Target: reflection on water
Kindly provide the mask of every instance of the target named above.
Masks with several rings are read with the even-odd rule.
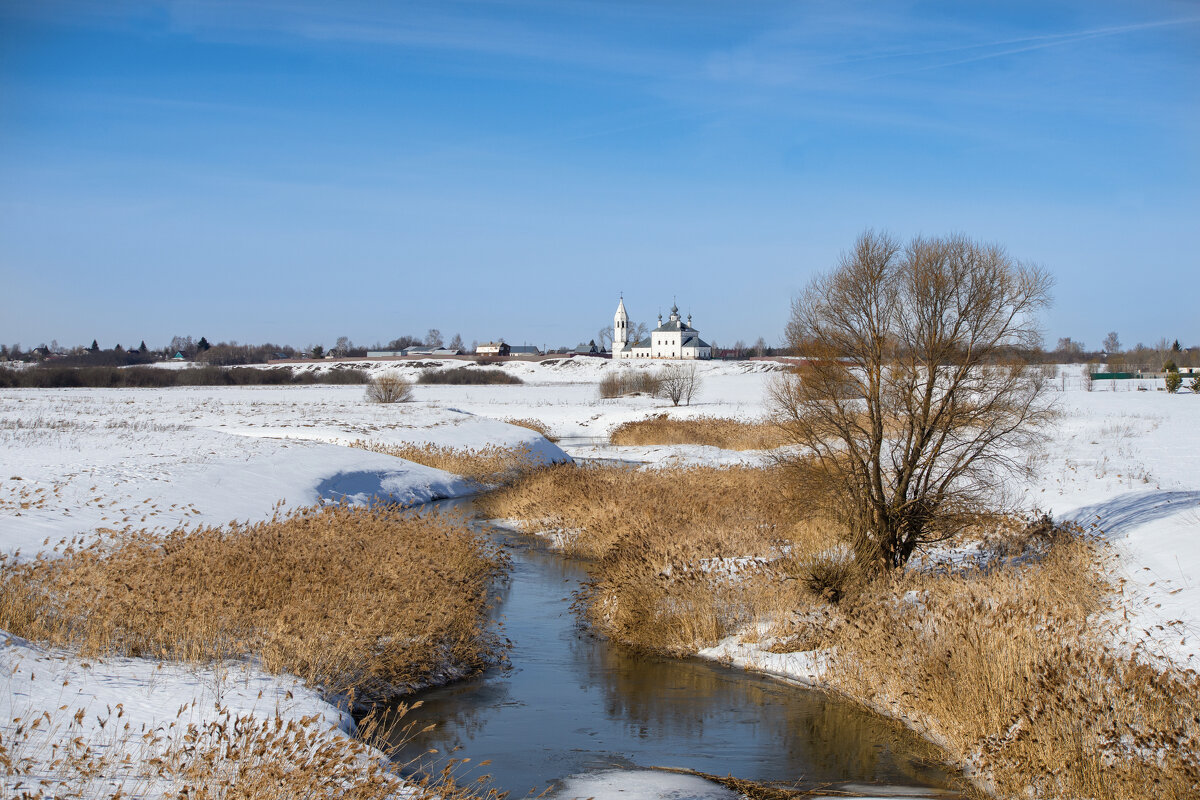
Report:
[[[401,757],[416,758],[428,747],[477,761],[492,759],[487,769],[498,787],[519,796],[578,774],[616,768],[684,767],[708,773],[803,786],[847,782],[948,787],[948,777],[922,760],[934,756],[929,746],[909,732],[834,697],[706,662],[667,659],[638,654],[581,631],[569,606],[574,592],[585,575],[578,565],[541,549],[524,537],[495,532],[512,547],[512,574],[498,609],[504,635],[513,641],[510,669],[494,671],[467,682],[419,693],[424,705],[409,716],[438,726],[409,743]]]

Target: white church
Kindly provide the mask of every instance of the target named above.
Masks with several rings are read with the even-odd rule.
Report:
[[[629,342],[629,320],[622,297],[614,317],[612,355],[613,359],[710,359],[712,355],[711,346],[699,338],[698,330],[691,325],[691,314],[686,321],[681,320],[677,306],[673,304],[668,320],[664,323],[661,313],[658,318],[658,326],[643,341]]]

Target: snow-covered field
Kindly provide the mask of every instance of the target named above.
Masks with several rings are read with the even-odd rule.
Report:
[[[525,385],[416,386],[414,403],[375,406],[364,401],[363,386],[205,387],[116,390],[7,390],[0,392],[0,552],[28,559],[71,536],[91,536],[99,528],[157,528],[263,519],[283,509],[344,498],[363,501],[377,495],[410,503],[469,493],[473,488],[459,476],[346,445],[357,440],[464,447],[525,446],[541,458],[606,457],[654,463],[753,463],[766,457],[760,453],[736,453],[704,447],[609,447],[604,440],[616,424],[657,414],[751,418],[766,414],[765,389],[775,367],[767,362],[701,363],[702,391],[691,407],[673,408],[663,400],[641,397],[601,401],[596,383],[614,364],[595,358],[504,365]],[[1073,382],[1056,396],[1062,415],[1048,448],[1031,456],[1040,471],[1037,482],[1022,487],[1030,506],[1096,529],[1113,544],[1117,568],[1125,579],[1130,639],[1200,669],[1200,397],[1188,392],[1084,391]],[[8,690],[0,700],[0,731],[32,709],[86,708],[88,720],[119,701],[134,729],[171,722],[182,705],[201,721],[217,701],[237,711],[299,716],[318,713],[346,729],[350,722],[322,698],[285,677],[268,676],[247,663],[216,670],[163,666],[151,660],[117,659],[88,663],[7,636],[0,653]],[[803,680],[818,665],[730,641],[706,654]],[[537,418],[562,440],[557,447],[532,431],[502,422],[514,418]],[[368,369],[415,377],[417,370],[402,362],[373,362]]]

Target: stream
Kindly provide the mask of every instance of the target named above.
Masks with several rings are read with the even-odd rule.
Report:
[[[479,522],[513,558],[508,577],[497,589],[499,601],[493,613],[501,634],[512,642],[509,665],[448,686],[426,690],[405,699],[423,702],[404,719],[437,726],[406,743],[397,758],[411,770],[439,770],[449,758],[471,758],[468,775],[490,774],[492,785],[516,798],[550,789],[549,798],[734,798],[740,795],[712,782],[656,768],[681,768],[801,789],[824,789],[861,796],[958,798],[953,777],[931,762],[937,752],[913,733],[838,697],[707,661],[666,658],[635,652],[583,630],[571,608],[573,594],[587,577],[583,564],[554,552],[538,539]],[[470,500],[439,502],[429,514],[445,508],[472,513]]]

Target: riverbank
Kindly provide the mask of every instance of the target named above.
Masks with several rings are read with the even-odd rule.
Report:
[[[1196,721],[1200,695],[1193,672],[1200,613],[1192,571],[1200,562],[1196,541],[1198,405],[1189,396],[1067,393],[1047,450],[1026,455],[1041,474],[1035,483],[1012,486],[1027,508],[1050,513],[1079,529],[1027,527],[1015,520],[1006,530],[978,530],[922,557],[908,576],[894,583],[856,586],[834,536],[788,517],[786,491],[771,500],[726,498],[726,490],[746,482],[744,470],[658,469],[658,474],[596,471],[581,477],[541,475],[486,502],[492,515],[519,520],[528,532],[545,534],[566,550],[595,559],[593,580],[585,595],[589,618],[598,629],[637,646],[712,658],[838,691],[911,726],[941,745],[982,787],[1000,796],[1193,797],[1200,778]],[[763,478],[759,494],[785,479]],[[610,447],[609,456],[627,455],[629,448]]]
[[[551,460],[566,456],[535,432],[440,408],[381,408],[363,402],[361,389],[25,390],[0,393],[0,440],[6,460],[0,483],[0,551],[4,625],[0,654],[7,688],[0,711],[6,789],[47,780],[34,796],[123,791],[161,797],[188,785],[219,784],[257,774],[279,797],[353,784],[366,796],[390,797],[402,787],[354,723],[348,709],[466,674],[496,659],[498,641],[481,627],[491,575],[500,557],[462,525],[365,507],[376,502],[410,505],[475,492],[478,482],[414,462],[345,445],[368,438],[385,445],[452,447],[488,440]],[[443,782],[429,796],[471,795]]]

